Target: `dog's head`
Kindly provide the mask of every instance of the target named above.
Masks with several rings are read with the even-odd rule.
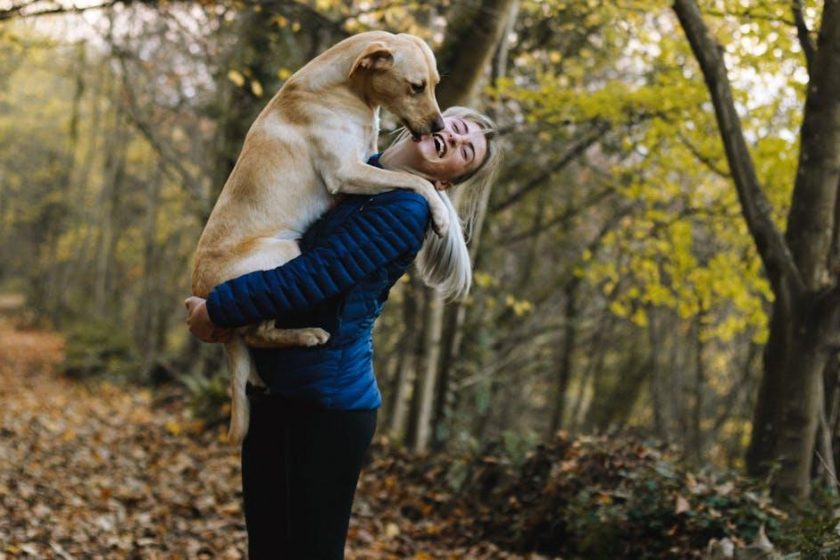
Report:
[[[352,66],[349,78],[361,82],[366,100],[370,103],[383,106],[396,116],[415,138],[443,129],[444,124],[434,92],[435,87],[439,81],[434,55],[426,43],[417,37],[407,34],[401,34],[389,39],[372,41],[357,57]]]

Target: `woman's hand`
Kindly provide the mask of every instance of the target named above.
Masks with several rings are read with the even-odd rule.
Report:
[[[224,343],[228,342],[232,339],[234,332],[230,329],[226,329],[216,326],[210,318],[206,306],[206,300],[202,298],[191,296],[184,301],[188,312],[188,316],[186,321],[189,329],[192,334],[204,342],[215,343],[219,342]]]

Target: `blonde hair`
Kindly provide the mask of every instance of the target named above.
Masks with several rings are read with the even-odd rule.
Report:
[[[472,273],[470,257],[466,242],[473,230],[484,191],[490,186],[497,176],[501,162],[501,150],[496,140],[498,132],[494,121],[482,113],[466,107],[454,106],[442,112],[443,117],[458,117],[475,123],[486,137],[486,154],[480,165],[469,173],[453,180],[455,188],[466,193],[461,207],[464,218],[460,219],[451,200],[446,191],[437,191],[449,213],[450,225],[445,237],[439,237],[430,229],[427,233],[417,260],[417,267],[421,277],[426,284],[437,289],[446,300],[463,299],[468,294],[472,280]],[[408,130],[402,130],[393,142],[397,142],[409,136]]]

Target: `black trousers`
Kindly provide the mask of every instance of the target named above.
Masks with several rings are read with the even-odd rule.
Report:
[[[346,411],[324,409],[308,403],[254,393],[249,397],[251,406],[250,427],[242,448],[242,469],[244,504],[250,560],[331,560],[344,558],[344,548],[353,498],[364,457],[375,431],[377,410]]]

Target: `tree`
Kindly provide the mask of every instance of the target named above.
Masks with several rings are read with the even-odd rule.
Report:
[[[673,7],[703,73],[713,103],[719,129],[745,221],[763,263],[774,294],[770,333],[764,356],[764,369],[753,424],[753,433],[747,456],[749,472],[754,475],[767,474],[771,461],[778,460],[781,467],[773,489],[778,499],[799,500],[809,494],[811,465],[822,402],[823,373],[840,340],[840,269],[836,266],[840,236],[837,193],[840,176],[840,1],[825,0],[817,44],[813,46],[797,1],[792,3],[810,76],[800,137],[799,162],[784,236],[773,221],[769,203],[756,174],[732,96],[729,79],[720,46],[712,36],[694,0],[675,0]]]

